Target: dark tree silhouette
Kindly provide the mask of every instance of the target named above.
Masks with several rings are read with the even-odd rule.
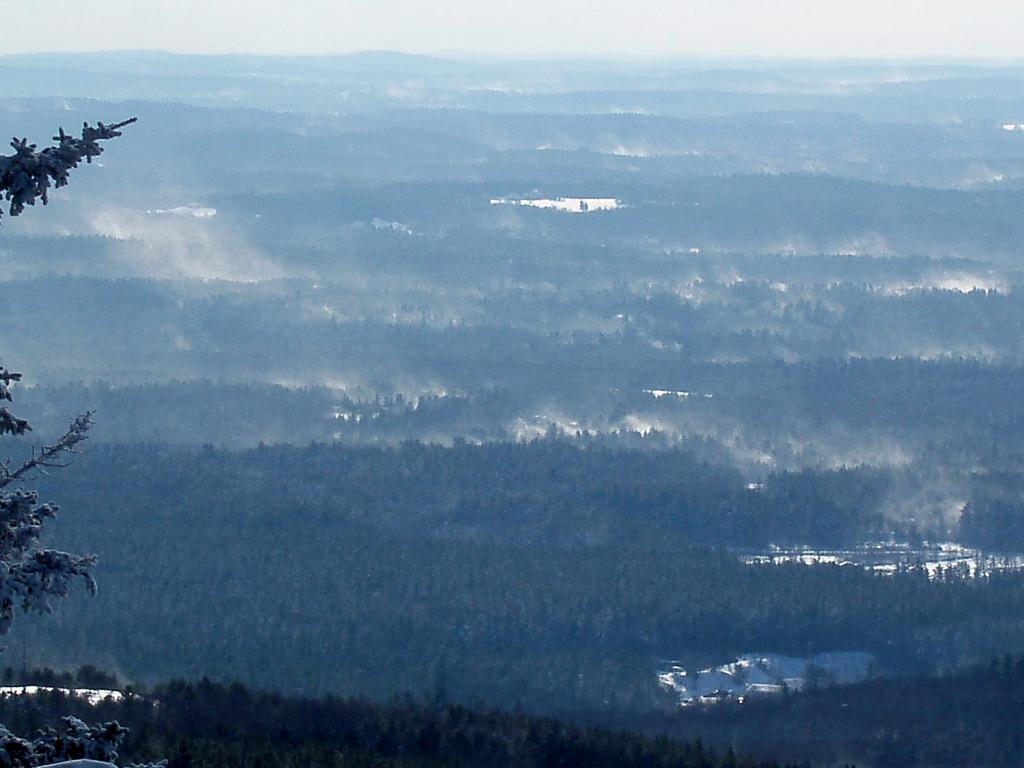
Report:
[[[9,204],[10,216],[18,216],[23,212],[26,205],[33,206],[38,198],[45,206],[48,202],[48,191],[51,186],[59,188],[67,185],[70,171],[78,166],[83,159],[89,164],[105,150],[98,142],[121,136],[121,128],[136,122],[136,117],[110,126],[99,121],[96,128],[84,123],[80,137],[68,135],[62,127],[53,139],[57,144],[37,152],[37,144],[29,144],[27,138],[12,138],[11,145],[15,151],[14,155],[0,157],[0,190]]]

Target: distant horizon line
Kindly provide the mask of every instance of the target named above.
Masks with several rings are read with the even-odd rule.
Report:
[[[576,62],[639,64],[703,63],[761,65],[771,64],[802,65],[949,66],[978,66],[989,67],[1024,66],[1024,57],[908,56],[788,56],[736,54],[651,54],[509,53],[497,54],[469,51],[414,52],[395,49],[361,49],[333,52],[297,53],[244,52],[234,51],[210,52],[193,52],[154,48],[125,48],[89,50],[46,50],[0,54],[0,59],[56,57],[121,56],[157,56],[191,58],[240,58],[314,60],[339,59],[376,56],[386,56],[454,63],[491,62],[513,63]]]

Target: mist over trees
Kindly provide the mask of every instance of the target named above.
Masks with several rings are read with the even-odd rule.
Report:
[[[167,724],[136,700],[123,710],[147,730],[125,739],[132,760],[177,754],[175,765],[324,764],[524,764],[585,760],[734,764],[737,752],[830,764],[854,758],[868,765],[1016,765],[1021,752],[1013,729],[1022,646],[1024,526],[1024,278],[1019,263],[1024,197],[1024,69],[1011,65],[774,64],[729,70],[689,63],[473,62],[373,55],[319,59],[199,58],[137,53],[117,56],[6,58],[0,105],[22,134],[130,106],[148,125],[42,215],[5,219],[0,241],[3,347],[4,393],[17,392],[18,409],[0,410],[0,428],[40,442],[59,447],[69,413],[99,412],[88,451],[16,504],[27,558],[44,549],[101,552],[80,565],[105,585],[94,601],[72,596],[53,617],[25,616],[16,625],[26,666],[53,667],[50,682],[85,664],[116,672],[166,703]],[[754,652],[805,658],[834,651],[871,654],[873,679],[848,689],[821,684],[773,698],[684,711],[656,677],[667,662],[698,674]],[[41,150],[20,138],[0,168],[11,213],[26,211],[122,126],[100,126]],[[481,706],[673,735],[689,745],[605,736],[522,715],[481,714]],[[0,701],[0,710],[35,723],[47,706]],[[254,734],[260,711],[281,718],[290,735]],[[50,526],[49,497],[76,511]],[[360,702],[293,700],[286,695],[366,697]],[[688,741],[706,735],[719,757]]]

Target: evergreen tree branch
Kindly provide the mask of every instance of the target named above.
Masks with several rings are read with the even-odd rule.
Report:
[[[121,129],[137,121],[133,118],[110,125],[100,122],[94,127],[84,123],[80,137],[68,135],[62,127],[53,139],[57,144],[37,152],[37,144],[29,144],[27,138],[14,138],[10,142],[15,154],[0,157],[0,192],[10,204],[9,210],[10,216],[19,216],[27,206],[34,206],[37,199],[48,205],[48,191],[51,186],[58,188],[67,185],[70,171],[78,166],[83,159],[89,164],[105,150],[98,142],[122,136]]]
[[[70,455],[78,453],[77,446],[88,439],[88,433],[94,423],[92,419],[94,411],[88,411],[72,420],[66,432],[53,444],[43,446],[38,452],[34,450],[32,456],[13,471],[8,464],[0,464],[0,489],[37,472],[45,474],[47,469],[58,469],[67,467],[71,462]],[[4,413],[10,413],[5,409],[0,407],[0,433],[3,432]]]

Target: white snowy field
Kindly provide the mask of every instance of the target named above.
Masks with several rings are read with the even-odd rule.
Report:
[[[808,547],[775,547],[761,551],[736,551],[741,560],[749,565],[775,565],[789,563],[800,563],[806,565],[833,565],[858,567],[884,574],[891,574],[903,569],[923,569],[931,579],[947,573],[973,578],[999,571],[1024,569],[1024,555],[1007,556],[991,554],[953,542],[926,543],[920,546],[890,542],[879,543],[866,543],[853,549],[833,550]]]
[[[753,696],[773,695],[802,689],[812,682],[819,684],[849,684],[863,681],[871,675],[874,659],[871,654],[860,652],[833,652],[803,658],[791,657],[775,654],[746,654],[729,663],[701,670],[688,670],[679,663],[668,661],[658,672],[659,684],[665,689],[674,693],[681,707],[730,701],[743,702]]]
[[[24,686],[0,686],[0,697],[29,696],[55,692],[59,692],[70,697],[82,698],[91,705],[95,706],[106,700],[120,701],[126,697],[122,691],[104,689],[74,688],[74,689],[50,686],[26,685]]]
[[[517,199],[495,198],[490,200],[490,205],[504,205],[539,208],[577,214],[590,212],[615,210],[622,207],[622,202],[614,198],[590,198],[563,197],[559,198]]]

